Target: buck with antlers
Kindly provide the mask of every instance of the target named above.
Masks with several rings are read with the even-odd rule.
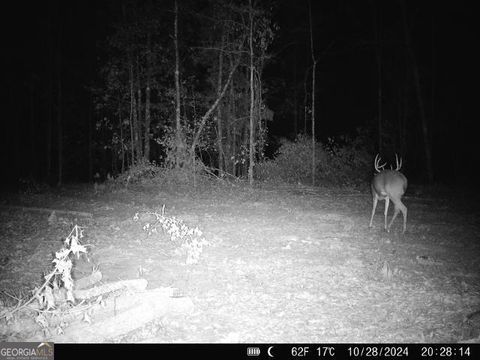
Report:
[[[371,188],[373,199],[373,205],[369,227],[372,227],[372,224],[378,200],[385,200],[384,223],[385,230],[389,232],[391,225],[401,210],[403,217],[403,234],[406,230],[407,212],[407,207],[402,203],[401,199],[407,188],[407,179],[400,171],[402,164],[402,159],[395,154],[396,162],[396,169],[384,169],[386,163],[380,166],[380,158],[378,153],[375,158],[374,166],[377,173],[372,179]],[[390,222],[387,227],[387,216],[390,199],[394,205],[394,213]]]

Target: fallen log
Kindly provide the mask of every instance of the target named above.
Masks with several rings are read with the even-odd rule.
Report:
[[[144,326],[150,322],[168,315],[177,314],[189,314],[193,312],[194,308],[192,300],[188,297],[175,297],[175,289],[169,288],[160,288],[129,295],[123,295],[116,298],[108,299],[101,304],[96,304],[90,307],[88,311],[88,323],[85,318],[70,323],[69,326],[62,329],[63,334],[53,335],[47,339],[43,336],[39,334],[23,341],[51,341],[59,343],[68,342],[76,342],[95,343],[110,342],[116,339]]]
[[[29,207],[10,205],[0,205],[0,209],[13,210],[31,211],[38,212],[42,212],[62,214],[72,215],[82,217],[93,218],[93,214],[88,212],[75,211],[69,210],[55,209],[47,208],[33,207]]]
[[[137,292],[144,291],[148,284],[147,280],[143,279],[133,279],[135,280],[130,280],[116,281],[118,282],[104,284],[96,287],[83,290],[79,289],[74,290],[74,295],[75,299],[87,299],[110,293],[116,291],[121,290],[125,290],[133,292]]]

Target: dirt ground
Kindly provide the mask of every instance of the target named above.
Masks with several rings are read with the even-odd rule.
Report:
[[[149,288],[171,286],[193,300],[194,312],[189,314],[166,316],[110,342],[193,342],[197,343],[238,342],[439,342],[480,341],[480,215],[477,201],[470,197],[447,192],[408,191],[403,201],[408,208],[407,232],[401,233],[401,215],[395,222],[390,233],[383,231],[383,202],[379,203],[372,230],[368,227],[372,200],[367,190],[360,191],[300,186],[261,185],[252,189],[243,184],[229,185],[225,184],[187,191],[173,191],[151,186],[136,186],[128,189],[97,191],[91,186],[71,186],[38,194],[3,195],[0,204],[0,285],[2,305],[11,302],[11,294],[26,298],[51,267],[52,256],[75,224],[84,227],[83,243],[89,245],[90,265],[78,264],[75,277],[88,275],[93,264],[101,270],[104,282],[143,278],[147,279]],[[185,266],[185,258],[176,254],[166,234],[147,235],[133,218],[136,213],[161,210],[164,204],[167,216],[175,216],[190,226],[199,228],[211,245],[205,248],[198,263]],[[55,209],[92,213],[93,219],[67,214],[59,215],[55,225],[48,222],[49,212],[23,210],[15,206]],[[29,329],[18,333],[3,325],[0,339],[23,340]]]

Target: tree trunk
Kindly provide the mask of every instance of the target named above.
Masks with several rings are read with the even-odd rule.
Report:
[[[297,80],[297,50],[295,45],[294,52],[293,73],[293,98],[294,96],[293,103],[293,116],[294,120],[293,127],[294,135],[296,138],[298,131],[298,101]]]
[[[62,62],[60,50],[58,48],[58,52],[57,82],[57,132],[58,130],[57,147],[58,170],[57,175],[57,186],[61,186],[63,179],[63,138],[62,115],[63,111],[62,86],[62,72],[61,70],[62,66]]]
[[[34,161],[37,159],[36,155],[37,153],[35,144],[36,140],[35,131],[35,86],[33,77],[32,76],[30,87],[30,102],[29,131],[29,135],[30,139],[29,140],[30,159],[35,162],[29,168],[29,176],[35,180],[36,176],[38,165],[38,161]]]
[[[136,73],[137,77],[136,81],[137,93],[137,123],[135,135],[135,141],[137,157],[137,161],[143,158],[142,135],[142,122],[143,124],[142,117],[143,110],[142,101],[142,96],[140,76],[140,69],[138,56],[137,55],[136,68]]]
[[[242,156],[242,160],[244,160],[243,158],[242,149],[248,149],[249,143],[249,127],[246,123],[243,127],[243,136],[240,137],[242,144],[241,142],[240,149],[240,156]],[[248,161],[241,161],[239,165],[240,165],[237,171],[239,172],[239,176],[243,178],[246,174],[248,178],[248,165],[249,167]]]
[[[249,8],[250,26],[249,42],[250,52],[250,110],[249,133],[249,165],[248,174],[249,184],[253,186],[253,177],[254,159],[255,153],[254,134],[255,130],[254,119],[254,66],[253,41],[253,15],[252,0],[249,1],[250,10]]]
[[[57,34],[56,63],[56,76],[57,98],[56,116],[57,124],[57,160],[58,164],[57,173],[57,186],[61,186],[63,181],[63,129],[62,125],[63,119],[63,100],[62,77],[62,69],[63,65],[62,52],[62,32],[63,25],[61,20],[59,26],[60,28]],[[60,9],[57,10],[60,12]]]
[[[52,25],[52,17],[53,11],[51,2],[46,3],[48,16],[47,25],[47,43],[48,59],[47,74],[48,78],[46,99],[47,112],[46,116],[45,137],[46,142],[45,155],[46,164],[45,175],[45,179],[49,184],[52,179],[52,126],[54,111],[53,113],[54,105],[54,99],[53,95],[54,91],[54,70],[55,66],[54,61],[54,49]]]
[[[52,174],[52,138],[53,106],[53,72],[49,69],[48,91],[47,96],[47,116],[45,129],[46,149],[46,164],[45,177],[48,183],[53,179]]]
[[[382,126],[383,122],[382,113],[382,65],[381,38],[381,27],[379,15],[376,8],[376,3],[372,0],[370,1],[373,15],[373,24],[375,47],[375,54],[377,65],[377,114],[378,148],[379,153],[382,153],[383,147],[383,131]]]
[[[225,168],[224,154],[223,145],[223,139],[222,116],[222,109],[220,103],[217,109],[217,140],[218,162],[218,167],[221,175]],[[223,52],[225,40],[225,36],[222,35],[218,61],[218,67],[217,90],[217,97],[220,95],[222,87],[223,77],[223,59],[224,57]]]
[[[258,128],[258,145],[257,154],[259,163],[264,161],[265,134],[266,130],[266,124],[264,124],[264,118],[265,114],[262,111],[262,87],[261,72],[257,70],[258,74],[258,79],[256,83],[256,99],[255,103],[256,115],[257,123],[256,128]]]
[[[119,101],[118,106],[118,115],[120,134],[120,142],[121,150],[120,148],[121,164],[121,173],[124,173],[125,169],[125,160],[124,141],[123,125],[122,114],[122,109],[121,105],[122,105],[121,101]]]
[[[147,36],[147,65],[146,74],[145,107],[145,121],[144,144],[144,156],[145,160],[150,161],[150,135],[151,113],[151,108],[150,110],[151,105],[150,101],[151,89],[150,90],[151,82],[151,69],[152,65],[151,56],[151,36],[149,33]]]
[[[136,108],[134,90],[133,67],[132,60],[131,62],[131,55],[129,60],[130,64],[130,73],[129,77],[130,85],[130,114],[129,118],[130,126],[130,131],[131,153],[131,165],[135,164],[135,136],[134,136],[136,117],[136,112],[135,110]]]
[[[191,152],[193,155],[200,136],[207,121],[210,116],[217,107],[219,103],[222,99],[231,81],[237,67],[238,67],[241,58],[239,57],[238,61],[230,71],[229,75],[226,82],[223,87],[221,92],[214,103],[210,108],[203,116],[200,122],[199,128],[195,134],[191,147]]]
[[[236,174],[236,139],[237,141],[236,132],[237,128],[235,118],[232,123],[230,140],[229,145],[229,160],[231,163],[231,172],[234,177]],[[232,81],[232,85],[230,88],[230,117],[235,117],[236,112],[235,93],[234,86],[235,84],[233,79]],[[231,65],[233,68],[233,61],[231,61]]]
[[[405,42],[407,51],[411,61],[415,91],[420,115],[422,132],[424,143],[424,147],[426,166],[427,179],[430,184],[433,183],[434,177],[432,158],[431,147],[429,133],[428,123],[425,111],[425,108],[421,85],[419,69],[412,46],[408,27],[406,3],[402,0],[400,2],[402,10],[402,16]]]
[[[88,116],[88,182],[92,181],[93,177],[93,137],[94,128],[93,124],[94,114],[94,102],[93,97],[94,96],[90,95],[90,102]]]
[[[431,34],[432,38],[431,39],[431,54],[432,58],[431,63],[432,61],[431,70],[432,73],[431,78],[431,122],[433,123],[435,122],[436,114],[435,103],[436,105],[436,70],[437,66],[435,46],[435,13],[433,8],[432,11],[432,15]]]
[[[401,89],[400,88],[402,100],[401,102],[402,106],[402,114],[400,123],[401,129],[401,154],[405,154],[407,150],[407,128],[408,112],[409,104],[408,99],[409,101],[407,86],[406,84],[402,84]]]
[[[133,65],[132,63],[132,81],[131,85],[132,89],[131,88],[132,94],[132,125],[133,140],[132,145],[133,161],[133,165],[134,163],[135,165],[139,158],[138,147],[138,120],[137,103],[137,99],[135,91],[135,85]]]
[[[316,142],[315,133],[315,95],[316,65],[317,63],[315,59],[313,64],[312,71],[312,123],[311,127],[312,137],[312,186],[315,186],[316,182],[316,155],[315,146]]]
[[[308,108],[307,103],[308,105],[308,97],[307,82],[308,78],[309,68],[305,71],[304,79],[304,83],[303,81],[304,87],[304,100],[303,104],[304,108],[304,121],[303,132],[306,136],[307,132],[307,122]]]
[[[181,127],[181,111],[180,82],[179,60],[178,37],[178,4],[177,0],[174,0],[174,37],[175,59],[175,105],[176,103],[175,111],[175,125],[176,123],[175,144],[176,150],[175,166],[178,167],[180,166],[180,159],[182,155],[183,149],[183,139]],[[194,153],[191,154],[194,156]]]
[[[312,186],[315,186],[316,180],[316,166],[315,145],[316,141],[315,140],[315,90],[316,70],[316,66],[317,62],[315,57],[313,39],[312,19],[311,2],[308,2],[309,8],[310,30],[310,39],[311,55],[313,64],[312,69],[312,101],[311,99],[312,105],[312,125],[311,129],[312,135]]]

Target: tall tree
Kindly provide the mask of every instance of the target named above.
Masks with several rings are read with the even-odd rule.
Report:
[[[130,53],[129,60],[129,65],[130,73],[129,71],[130,95],[130,131],[131,153],[131,163],[135,164],[137,159],[138,153],[136,153],[136,141],[137,135],[136,133],[138,128],[137,123],[137,116],[136,95],[134,89],[134,80],[133,61]]]
[[[224,172],[225,168],[224,154],[223,145],[223,136],[222,113],[222,108],[220,103],[217,109],[217,140],[218,162],[218,167],[221,175]],[[217,97],[221,94],[223,78],[223,65],[224,55],[225,35],[222,33],[221,38],[220,49],[218,53],[218,67],[217,90]]]
[[[377,126],[378,142],[379,152],[382,153],[383,145],[383,132],[382,95],[382,64],[383,66],[382,57],[382,49],[381,45],[382,41],[382,35],[381,16],[376,6],[376,2],[372,0],[370,2],[371,8],[373,15],[373,19],[374,45],[375,55],[377,66]]]
[[[176,158],[175,163],[177,167],[180,166],[180,160],[183,155],[183,137],[181,123],[181,106],[180,83],[179,57],[178,38],[178,4],[177,0],[174,0],[174,38],[175,60],[175,136]]]
[[[412,69],[415,91],[420,117],[422,133],[423,137],[426,166],[427,179],[429,183],[433,183],[434,177],[431,146],[428,122],[425,110],[425,105],[424,98],[422,91],[419,68],[411,42],[410,29],[408,25],[407,7],[404,0],[400,0],[400,4],[402,13],[402,17],[405,45],[410,61]]]
[[[315,134],[315,90],[316,70],[317,60],[315,56],[313,37],[312,15],[311,6],[311,0],[308,1],[309,11],[310,38],[310,46],[312,62],[312,97],[311,101],[312,105],[312,115],[311,113],[312,123],[311,129],[312,135],[312,186],[315,186],[316,178],[315,180],[316,174],[316,162],[315,149],[316,145]]]
[[[144,156],[145,160],[150,161],[150,136],[151,114],[151,93],[152,71],[152,52],[151,35],[148,31],[147,38],[146,61],[146,69],[145,108],[145,122],[144,145]]]
[[[61,31],[59,31],[58,35],[57,64],[56,63],[57,75],[57,106],[56,110],[57,110],[56,116],[57,120],[57,161],[58,159],[57,184],[58,186],[62,185],[63,179],[63,98],[62,75],[62,62],[61,37]]]
[[[254,110],[255,102],[254,93],[254,63],[253,40],[253,11],[252,0],[249,0],[249,45],[250,67],[250,113],[249,117],[250,121],[249,126],[249,162],[248,177],[250,185],[253,185],[253,173],[255,154],[255,131]]]

